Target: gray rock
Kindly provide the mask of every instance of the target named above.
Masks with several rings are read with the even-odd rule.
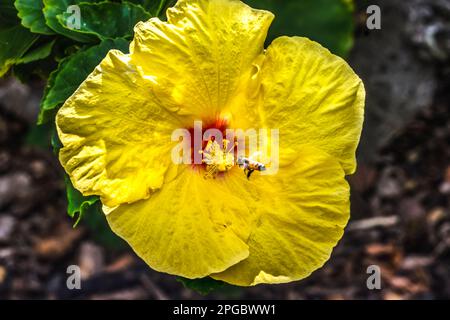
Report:
[[[104,265],[104,253],[103,249],[99,246],[91,242],[85,242],[81,245],[80,252],[78,265],[79,263],[82,278],[85,279],[89,278],[94,275],[98,273],[103,269]]]
[[[377,186],[377,192],[381,197],[390,199],[398,197],[402,194],[403,191],[402,186],[402,182],[404,179],[402,172],[397,169],[393,167],[389,167],[384,169],[381,173]]]
[[[411,5],[409,12],[409,18],[410,22],[407,27],[408,34],[414,44],[420,49],[421,57],[431,61],[434,60],[445,61],[450,59],[450,1],[446,0],[410,0],[409,2]]]
[[[14,78],[10,78],[0,86],[0,108],[4,109],[5,111],[14,115],[30,124],[35,124],[39,110],[39,106],[42,95],[43,89],[41,86],[35,87],[31,87],[23,84]]]
[[[14,228],[16,224],[16,221],[14,217],[7,215],[3,216],[0,216],[0,243],[3,242],[7,242],[10,238],[13,232]]]
[[[23,195],[31,192],[32,185],[32,181],[30,176],[24,173],[12,173],[0,177],[0,208],[2,208],[16,199],[23,197]]]

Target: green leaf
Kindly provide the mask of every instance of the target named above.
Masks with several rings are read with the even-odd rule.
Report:
[[[41,104],[41,108],[38,120],[38,123],[41,124],[53,119],[58,107],[62,105],[73,93],[78,87],[104,58],[110,49],[118,49],[124,52],[128,52],[129,42],[123,39],[106,40],[97,45],[81,51],[66,58],[61,61],[56,71],[52,72],[48,81]]]
[[[0,77],[2,77],[9,69],[12,65],[16,64],[39,37],[38,35],[32,34],[29,30],[25,28],[20,25],[0,30]]]
[[[44,6],[43,0],[16,0],[14,4],[17,10],[23,26],[29,28],[32,32],[37,33],[49,35],[54,34],[53,30],[49,28],[46,24],[45,18],[42,10]]]
[[[169,8],[174,6],[177,2],[177,0],[164,0],[163,6],[160,8],[159,15],[157,15],[161,17],[161,18],[165,20],[166,18],[166,10]]]
[[[130,0],[128,1],[139,5],[140,5],[147,11],[156,17],[160,16],[167,7],[168,3],[172,1],[169,0]]]
[[[215,280],[209,277],[198,279],[189,279],[181,277],[176,277],[177,281],[180,282],[187,288],[195,291],[202,295],[206,295],[210,293],[215,290],[223,288],[225,285],[225,283],[221,281]]]
[[[47,26],[56,32],[64,36],[80,42],[88,43],[89,42],[95,42],[99,40],[95,35],[79,33],[64,26],[59,22],[57,16],[66,13],[71,5],[78,5],[81,3],[90,3],[97,2],[94,0],[43,0],[44,4],[44,7],[43,11]],[[83,18],[83,13],[81,13],[81,21]]]
[[[83,216],[89,211],[91,206],[96,203],[100,199],[96,196],[91,196],[87,197],[82,195],[78,190],[74,188],[72,183],[67,175],[65,175],[66,192],[68,204],[67,210],[69,217],[75,218],[78,214],[78,217],[74,225],[74,228],[78,224]]]
[[[58,64],[55,60],[53,53],[46,58],[29,63],[21,64],[17,64],[12,67],[12,74],[17,78],[23,83],[27,83],[31,81],[38,80],[43,80],[47,81],[52,70],[57,68]]]
[[[92,233],[92,237],[98,242],[103,245],[111,249],[119,250],[127,247],[127,243],[121,238],[113,232],[109,226],[107,221],[105,215],[102,210],[102,205],[100,201],[88,207],[86,211],[83,216],[83,223],[90,229]]]
[[[48,53],[49,46],[52,46],[50,53],[46,58],[41,59],[25,63],[17,64],[13,66],[12,71],[14,76],[24,83],[36,80],[45,80],[46,83],[50,76],[51,72],[58,68],[58,62],[66,57],[80,51],[80,45],[69,38],[41,36],[25,54],[26,55],[33,53],[33,56],[37,57],[41,57]],[[53,45],[49,39],[55,40]],[[37,51],[35,51],[39,49],[39,55]]]
[[[68,205],[67,212],[70,217],[75,218],[74,229],[83,219],[83,223],[92,231],[94,240],[111,249],[120,249],[126,247],[126,242],[115,234],[112,231],[107,223],[105,215],[102,210],[102,206],[101,202],[97,196],[84,196],[77,190],[73,186],[68,176],[65,175],[66,192]]]
[[[341,56],[346,57],[353,45],[353,36],[354,26],[352,6],[349,4],[349,0],[289,0],[285,1],[273,0],[243,0],[249,5],[256,8],[269,10],[275,14],[275,19],[269,31],[267,42],[267,46],[276,38],[283,35],[292,36],[305,36],[320,43],[334,53]]]
[[[53,129],[51,137],[51,144],[53,151],[53,152],[57,158],[59,155],[59,150],[63,147],[61,142],[59,138],[57,133],[56,126],[54,123],[52,123],[53,127]],[[67,188],[67,183],[66,185],[66,190]],[[70,186],[71,184],[73,188],[73,186],[71,183]]]
[[[84,196],[77,190],[73,186],[68,176],[65,175],[66,192],[68,207],[67,212],[70,217],[76,218],[76,222],[74,224],[74,229],[83,219],[83,223],[92,231],[94,239],[100,243],[112,249],[120,249],[126,247],[126,242],[115,234],[110,228],[106,220],[105,215],[102,210],[102,205],[98,196]]]
[[[46,124],[44,125],[35,125],[30,128],[26,136],[26,144],[29,145],[41,148],[42,149],[49,149],[50,145],[49,143],[53,128],[52,124]]]
[[[0,0],[0,29],[2,29],[20,24],[20,20],[17,16],[17,11],[14,6],[14,0]]]
[[[36,48],[30,50],[26,53],[19,59],[17,60],[16,64],[24,64],[28,63],[47,58],[51,53],[56,40],[53,40],[53,41],[45,43]]]
[[[131,38],[133,34],[133,29],[137,22],[141,21],[145,21],[151,18],[151,14],[144,10],[141,6],[126,2],[120,3],[103,2],[101,3],[85,3],[79,4],[81,14],[81,28],[73,31],[83,34],[89,35],[89,34],[97,36],[100,40],[120,38]],[[71,19],[71,13],[64,13],[57,16],[59,23],[64,27],[68,25],[68,20]]]

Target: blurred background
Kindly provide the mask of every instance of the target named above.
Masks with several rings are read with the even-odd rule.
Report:
[[[290,284],[241,288],[224,285],[205,295],[188,288],[175,277],[151,271],[125,244],[109,231],[102,214],[85,215],[76,229],[72,227],[75,221],[67,215],[67,203],[63,173],[48,143],[49,128],[35,125],[45,84],[41,77],[29,77],[25,84],[17,80],[13,69],[0,80],[0,299],[202,299],[231,298],[254,299],[450,299],[450,0],[414,0],[344,1],[337,6],[335,0],[306,0],[276,1],[246,1],[254,7],[271,9],[278,16],[268,41],[281,34],[309,36],[346,59],[364,81],[367,92],[366,115],[363,137],[358,152],[359,164],[357,173],[349,178],[352,188],[352,216],[343,238],[324,267],[305,280]],[[82,290],[68,290],[66,286],[66,268],[73,264],[81,266]],[[368,30],[366,9],[370,5],[378,5],[381,10],[381,29]],[[381,290],[369,290],[366,285],[369,265],[378,265],[381,270]],[[207,292],[208,280],[204,280],[201,291]]]

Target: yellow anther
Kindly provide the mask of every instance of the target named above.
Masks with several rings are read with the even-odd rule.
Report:
[[[227,152],[227,149],[229,142],[228,140],[223,140],[223,148],[220,148],[220,145],[214,140],[210,140],[202,153],[203,153],[204,157],[202,162],[206,164],[206,169],[205,178],[215,178],[216,175],[221,172],[225,172],[231,169],[235,164],[234,158],[234,154],[230,154],[231,150]]]

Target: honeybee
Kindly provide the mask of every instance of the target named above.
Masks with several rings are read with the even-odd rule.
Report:
[[[249,158],[241,157],[239,157],[237,161],[238,166],[244,170],[244,173],[247,177],[247,179],[250,179],[251,174],[255,171],[264,171],[266,170],[266,166],[262,163],[253,160]]]

